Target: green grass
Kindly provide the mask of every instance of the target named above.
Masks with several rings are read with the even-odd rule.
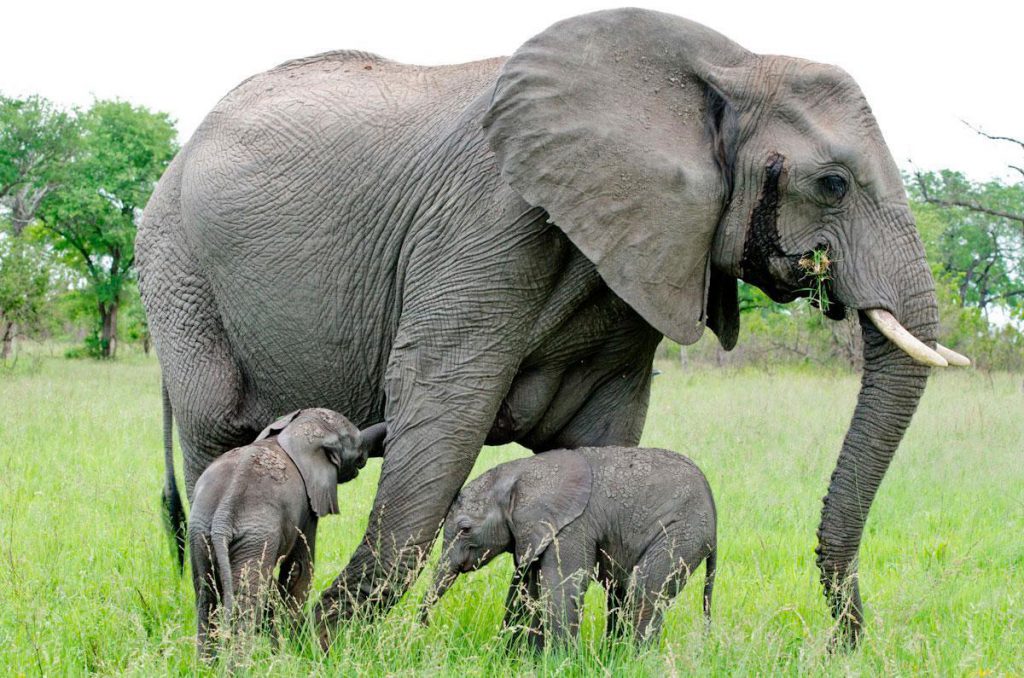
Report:
[[[673,362],[656,379],[644,443],[687,452],[706,472],[718,502],[720,558],[713,630],[705,639],[699,612],[700,574],[670,607],[660,644],[642,650],[601,640],[600,591],[589,593],[582,641],[577,652],[537,657],[505,651],[497,632],[510,568],[507,555],[479,573],[465,576],[437,607],[430,628],[417,625],[414,609],[427,578],[382,621],[346,625],[330,657],[290,643],[276,653],[261,639],[239,665],[257,675],[450,674],[461,675],[880,674],[987,675],[1024,673],[1024,395],[1020,377],[951,370],[935,376],[871,512],[860,556],[869,630],[859,651],[831,656],[825,649],[830,623],[818,585],[813,553],[820,504],[857,392],[854,376],[789,370],[684,372]],[[158,513],[161,471],[158,371],[154,360],[132,355],[110,365],[44,356],[0,375],[0,662],[4,674],[105,674],[154,675],[225,672],[196,665],[192,640],[195,623],[191,583],[175,576]],[[375,460],[356,481],[341,488],[343,514],[321,522],[316,589],[321,590],[343,566],[363,531],[380,467]],[[476,471],[524,453],[510,446],[484,451]]]

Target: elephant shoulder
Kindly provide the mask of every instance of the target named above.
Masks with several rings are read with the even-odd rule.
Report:
[[[284,450],[279,445],[275,437],[257,442],[237,449],[240,456],[239,461],[239,472],[243,473],[258,482],[285,483],[290,477],[295,475],[295,466]]]

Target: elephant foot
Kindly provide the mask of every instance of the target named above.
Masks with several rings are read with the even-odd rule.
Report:
[[[365,563],[364,553],[370,551],[361,545],[347,567],[323,593],[315,606],[314,618],[318,641],[322,650],[328,652],[336,637],[338,628],[342,623],[355,618],[372,620],[387,612],[411,586],[425,563],[428,547],[412,546],[389,553],[390,558],[382,558],[378,555],[370,555]]]

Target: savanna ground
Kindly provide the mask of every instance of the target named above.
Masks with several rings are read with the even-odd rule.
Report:
[[[1024,395],[1020,376],[950,371],[935,375],[871,512],[860,557],[869,630],[859,651],[830,656],[825,645],[830,627],[814,564],[815,531],[823,494],[856,397],[857,376],[797,369],[686,371],[667,361],[655,383],[644,443],[686,452],[706,471],[718,503],[720,552],[713,627],[705,637],[699,610],[703,568],[670,608],[661,641],[645,650],[603,640],[602,592],[590,589],[579,650],[561,654],[508,653],[498,631],[511,565],[507,556],[462,580],[436,608],[431,627],[418,625],[415,609],[427,576],[383,621],[347,624],[328,658],[293,640],[275,652],[261,639],[236,658],[235,667],[260,675],[450,674],[465,675],[877,674],[996,675],[1024,673]],[[0,375],[0,664],[5,674],[105,674],[154,675],[225,672],[196,664],[193,642],[195,622],[191,581],[175,574],[161,525],[158,500],[162,471],[158,368],[154,359],[131,354],[113,363],[66,360],[36,353]],[[342,515],[321,521],[315,590],[323,589],[347,561],[363,531],[381,465],[374,459],[357,480],[341,488]],[[474,472],[524,453],[519,447],[486,448]]]

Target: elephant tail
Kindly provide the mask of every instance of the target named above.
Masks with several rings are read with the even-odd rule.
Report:
[[[712,545],[711,549],[705,561],[705,579],[703,593],[703,611],[706,625],[710,625],[711,621],[712,597],[717,567],[717,545]]]
[[[173,449],[173,414],[166,384],[162,384],[163,434],[165,473],[162,502],[164,526],[171,540],[172,557],[176,558],[179,575],[183,572],[186,536],[186,518],[175,475]]]
[[[216,580],[220,588],[220,595],[224,618],[230,621],[234,600],[234,590],[232,570],[229,551],[229,546],[232,536],[229,528],[222,526],[218,530],[216,517],[214,525],[211,531],[211,538],[215,562]]]

